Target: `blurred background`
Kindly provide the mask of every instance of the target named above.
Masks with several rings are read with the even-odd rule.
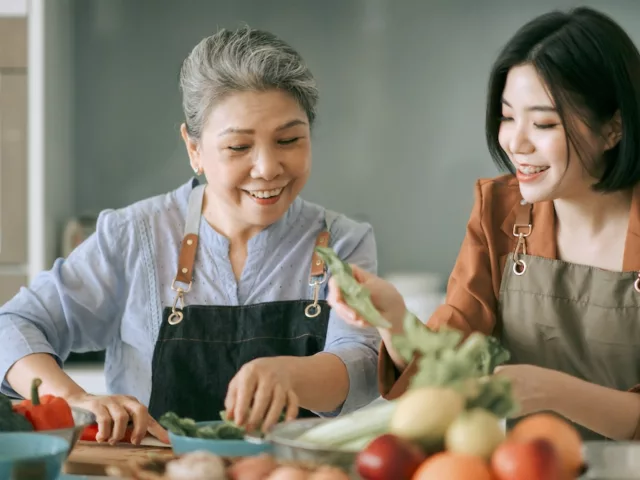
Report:
[[[640,45],[640,0],[571,1],[567,0],[485,0],[481,2],[449,0],[0,0],[0,301],[5,301],[32,277],[91,233],[97,213],[171,190],[187,180],[192,173],[178,131],[182,119],[177,78],[181,62],[197,42],[222,27],[233,28],[243,23],[272,31],[293,45],[304,57],[317,78],[321,95],[318,120],[313,139],[314,171],[302,195],[307,199],[372,224],[377,235],[380,273],[393,279],[418,314],[425,318],[442,299],[444,285],[455,260],[472,205],[475,179],[497,175],[484,143],[485,90],[490,67],[502,44],[526,21],[548,10],[589,4],[613,16]],[[72,357],[69,364],[94,358]]]

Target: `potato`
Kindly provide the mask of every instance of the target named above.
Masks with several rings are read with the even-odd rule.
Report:
[[[465,408],[465,399],[461,394],[452,389],[435,387],[424,387],[409,390],[398,399],[396,407],[390,423],[390,433],[422,445],[429,451],[436,451],[443,446],[446,432],[449,426]]]

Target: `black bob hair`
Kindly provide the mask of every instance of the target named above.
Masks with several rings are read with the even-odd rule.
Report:
[[[541,15],[521,27],[501,51],[493,66],[489,79],[486,118],[486,138],[492,158],[500,169],[515,173],[512,163],[500,145],[498,139],[502,113],[502,96],[509,70],[516,66],[529,64],[533,66],[548,90],[565,129],[567,139],[580,153],[582,141],[575,125],[568,121],[568,112],[576,115],[595,132],[619,111],[623,134],[617,145],[605,153],[598,182],[593,185],[594,190],[610,192],[628,189],[640,181],[640,53],[630,38],[621,27],[608,16],[590,8],[580,7],[567,12],[555,11]]]

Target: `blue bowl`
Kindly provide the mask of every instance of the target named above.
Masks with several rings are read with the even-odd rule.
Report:
[[[268,443],[256,443],[243,440],[223,440],[207,439],[188,437],[179,435],[169,432],[169,436],[172,447],[174,453],[178,455],[200,450],[207,451],[223,457],[234,457],[253,456],[270,451],[271,447]],[[197,422],[196,426],[217,425],[223,423],[222,421],[211,421],[207,422]]]
[[[61,474],[62,467],[67,455],[70,445],[68,441],[57,436],[38,433],[20,432],[10,432],[8,433],[0,433],[0,479],[7,479],[36,478],[44,480],[57,480]]]

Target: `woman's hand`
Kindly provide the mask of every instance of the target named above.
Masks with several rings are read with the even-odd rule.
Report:
[[[286,369],[281,366],[282,358],[276,357],[265,357],[256,359],[245,364],[238,372],[230,382],[225,402],[225,407],[229,418],[234,420],[239,426],[243,426],[249,432],[261,427],[263,432],[267,431],[278,422],[282,413],[286,409],[286,420],[294,420],[298,414],[298,397],[293,389],[291,380]]]
[[[121,395],[105,396],[96,396],[85,393],[81,393],[66,397],[67,402],[72,406],[90,411],[95,414],[98,426],[97,442],[107,442],[114,444],[124,438],[129,422],[133,421],[133,430],[131,436],[131,443],[139,444],[148,432],[159,440],[168,444],[169,440],[166,430],[151,417],[146,407],[140,403],[134,397]]]
[[[523,364],[524,365],[510,365],[498,366],[495,370],[495,374],[510,378],[514,396],[516,401],[520,407],[516,417],[527,415],[541,411],[548,410],[553,410],[553,396],[556,392],[558,388],[558,377],[562,374],[558,371],[535,366]]]
[[[388,320],[392,325],[390,329],[392,333],[400,333],[404,330],[402,324],[406,310],[406,306],[403,298],[395,287],[387,281],[354,265],[350,265],[354,279],[369,291],[372,303],[384,318]],[[361,327],[367,327],[371,326],[364,319],[359,316],[357,312],[344,302],[341,292],[336,283],[334,277],[329,280],[329,290],[327,300],[329,304],[343,320],[351,324]]]

